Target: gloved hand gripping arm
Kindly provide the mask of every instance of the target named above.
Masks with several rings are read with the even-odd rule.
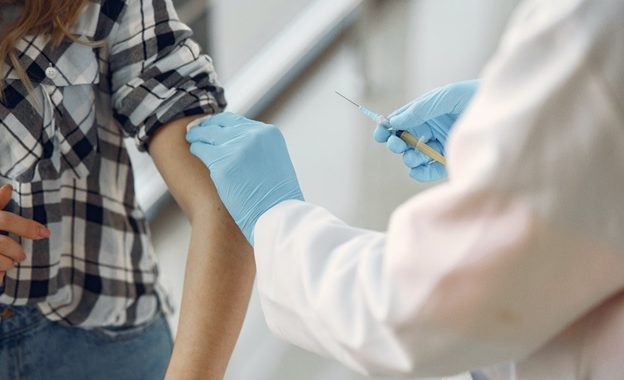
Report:
[[[206,119],[188,132],[187,139],[191,144],[191,152],[203,161],[209,169],[220,197],[248,241],[253,245],[253,233],[255,225],[260,216],[280,202],[291,199],[303,200],[303,196],[297,180],[295,171],[291,162],[285,142],[280,132],[276,127],[248,119],[232,113],[222,113]]]

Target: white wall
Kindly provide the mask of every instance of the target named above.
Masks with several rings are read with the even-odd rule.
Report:
[[[510,13],[519,1],[515,0],[421,0],[409,2],[409,26],[407,46],[408,55],[407,60],[409,69],[407,75],[409,99],[429,89],[454,81],[475,77],[496,48],[500,37]]]
[[[211,28],[213,34],[214,49],[213,53],[221,80],[225,80],[230,78],[268,42],[295,16],[311,2],[310,0],[213,0],[212,16],[213,24]]]

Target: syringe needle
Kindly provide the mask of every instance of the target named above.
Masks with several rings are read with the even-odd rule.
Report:
[[[357,107],[360,112],[369,118],[373,120],[378,124],[383,124],[387,122],[387,119],[382,115],[378,114],[371,110],[366,107],[359,104],[347,97],[337,91],[334,92],[341,97]]]
[[[396,130],[390,127],[388,119],[384,116],[376,113],[345,96],[337,91],[335,93],[354,105],[365,115],[375,121],[378,125],[386,124],[389,131],[405,141],[410,145],[439,163],[446,166],[446,160],[443,156],[421,140],[412,135],[408,132],[403,130]]]
[[[359,108],[361,108],[361,105],[358,104],[352,100],[342,94],[337,91],[335,91],[335,93],[343,98],[354,105]]]

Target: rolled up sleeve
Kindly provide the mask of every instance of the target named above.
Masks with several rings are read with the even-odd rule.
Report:
[[[135,139],[139,149],[146,150],[150,139],[159,128],[169,122],[186,116],[217,113],[223,110],[226,105],[223,88],[220,86],[210,57],[202,53],[197,43],[191,39],[192,31],[179,20],[171,0],[128,0],[115,32],[111,34],[109,42],[110,54],[109,66],[113,108],[115,118],[127,134]]]

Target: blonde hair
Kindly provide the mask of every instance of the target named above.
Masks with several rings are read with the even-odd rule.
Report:
[[[79,40],[68,31],[78,19],[83,9],[90,0],[0,0],[0,5],[11,4],[23,4],[23,10],[20,16],[14,21],[7,25],[2,33],[3,35],[0,41],[0,72],[7,58],[18,75],[25,85],[29,92],[33,90],[33,86],[25,70],[20,64],[16,54],[16,45],[20,39],[28,35],[39,34],[45,34],[49,35],[52,43],[58,47],[65,37],[77,41]],[[4,90],[4,82],[0,77],[0,88]],[[0,91],[1,97],[5,91]]]

